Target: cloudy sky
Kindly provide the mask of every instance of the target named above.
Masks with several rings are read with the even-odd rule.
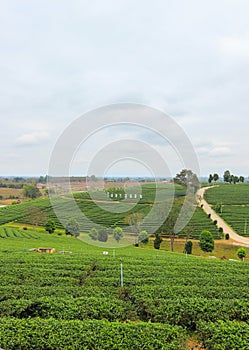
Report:
[[[56,141],[67,127],[79,116],[102,105],[124,102],[148,105],[169,114],[184,131],[192,143],[199,160],[201,175],[207,175],[211,172],[223,173],[226,168],[239,175],[249,176],[249,143],[248,139],[249,111],[249,0],[174,0],[135,1],[125,0],[52,0],[0,0],[0,147],[0,175],[43,175],[48,173],[49,159]],[[128,132],[118,128],[114,131],[116,139]],[[84,167],[75,167],[75,173],[84,173]],[[160,154],[167,153],[166,146],[160,145]],[[153,147],[153,137],[148,137],[148,142]],[[97,148],[102,143],[99,135]],[[136,129],[133,136],[138,137]],[[132,130],[128,133],[132,138]]]

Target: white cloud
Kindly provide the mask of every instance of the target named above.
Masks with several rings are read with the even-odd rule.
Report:
[[[229,37],[224,37],[219,40],[219,42],[220,48],[222,53],[232,56],[236,57],[241,58],[249,59],[249,37],[248,37],[247,37],[227,36]]]
[[[236,150],[236,157],[229,160],[247,176],[249,165],[244,162],[248,155],[249,75],[249,23],[248,19],[249,7],[248,0],[229,1],[225,0],[203,2],[197,0],[157,1],[153,4],[147,1],[137,0],[116,1],[112,0],[75,2],[73,7],[65,0],[40,0],[22,3],[18,0],[5,1],[1,6],[0,19],[0,117],[1,125],[0,132],[1,162],[6,168],[1,171],[9,174],[9,164],[3,161],[4,154],[18,153],[18,157],[10,171],[20,174],[23,164],[29,172],[27,164],[34,167],[37,156],[30,147],[15,147],[36,145],[36,152],[43,156],[36,168],[37,173],[44,173],[52,148],[52,144],[67,125],[74,119],[88,110],[110,103],[121,102],[143,103],[161,109],[175,118],[188,134],[191,141],[196,144],[200,137],[210,141],[209,145],[198,148],[202,169],[211,159],[214,167],[220,165],[219,154],[228,162],[229,148]],[[151,143],[160,145],[160,140],[145,133],[143,137]],[[98,141],[103,144],[104,138]]]
[[[29,146],[36,145],[40,144],[49,139],[49,135],[47,131],[35,131],[33,132],[24,134],[18,137],[16,141],[16,145],[21,146]]]

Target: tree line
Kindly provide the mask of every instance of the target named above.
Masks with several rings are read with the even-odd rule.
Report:
[[[232,174],[231,173],[229,170],[226,170],[223,175],[223,181],[226,183],[235,184],[241,182],[239,183],[244,183],[245,179],[244,176],[240,175],[240,176]],[[214,182],[213,181],[216,183],[219,179],[220,178],[218,174],[216,173],[209,175],[208,181],[210,184]]]

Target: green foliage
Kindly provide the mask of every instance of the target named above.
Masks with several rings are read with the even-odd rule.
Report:
[[[249,222],[249,183],[241,183],[235,186],[231,186],[228,184],[220,184],[219,186],[208,189],[205,193],[205,199],[212,205],[216,206],[217,202],[222,204],[222,217],[238,234],[248,236],[249,233],[247,229],[246,220]]]
[[[202,322],[199,324],[198,329],[199,337],[205,347],[206,348],[212,350],[237,350],[248,349],[249,339],[249,325],[243,322],[227,321],[225,322],[220,320],[216,322],[207,322],[209,323]]]
[[[217,203],[213,208],[218,214],[222,213],[222,204],[221,203]]]
[[[246,252],[245,248],[241,247],[242,248],[239,248],[237,252],[237,256],[242,260],[244,260],[244,259],[246,256]]]
[[[214,173],[213,178],[214,181],[217,182],[219,178],[219,175],[216,173]]]
[[[80,235],[79,225],[77,221],[73,218],[72,218],[70,219],[69,219],[65,227],[65,232],[68,236],[69,235],[76,237]]]
[[[186,349],[186,333],[181,327],[190,332],[196,331],[203,343],[209,344],[211,350],[214,343],[225,345],[229,340],[234,349],[243,349],[242,336],[233,338],[234,334],[248,333],[243,322],[249,323],[248,275],[248,263],[240,264],[234,262],[205,259],[189,256],[187,260],[184,255],[151,250],[130,247],[116,250],[116,255],[103,256],[101,248],[85,244],[68,236],[46,235],[43,230],[39,233],[32,231],[17,230],[7,227],[1,227],[0,232],[5,238],[1,239],[0,252],[1,279],[0,292],[0,345],[7,349],[58,349],[62,348],[73,349],[127,349]],[[28,251],[29,247],[42,246],[55,247],[58,252],[69,245],[73,253],[69,255],[53,254],[40,254]],[[120,289],[119,272],[121,258],[123,262],[124,280],[125,288]],[[220,330],[207,332],[212,325]],[[27,253],[23,252],[24,241],[27,246]],[[21,235],[31,235],[35,237],[25,237]],[[232,327],[235,323],[238,328]]]
[[[187,241],[185,244],[185,249],[184,249],[186,254],[192,254],[192,248],[193,244],[192,241]]]
[[[224,173],[223,178],[224,182],[229,182],[230,184],[231,180],[231,175],[229,170],[226,170]]]
[[[23,186],[23,193],[24,197],[33,199],[37,198],[41,196],[41,192],[39,190],[35,185],[27,184]]]
[[[162,238],[160,233],[156,233],[155,236],[154,244],[154,248],[159,250],[160,248],[160,246],[162,242]]]
[[[93,227],[89,232],[89,235],[92,240],[97,240],[98,238],[98,230],[97,229]]]
[[[194,192],[195,192],[198,190],[199,186],[199,182],[198,178],[196,174],[192,172],[193,171],[188,169],[184,169],[179,173],[178,173],[174,179],[174,182],[177,184],[182,185],[186,190],[188,187],[193,188]]]
[[[210,185],[212,183],[213,179],[213,175],[211,174],[210,173],[208,181]]]
[[[207,230],[203,230],[200,235],[200,239],[199,244],[201,249],[206,252],[212,252],[214,248],[214,241],[213,236],[211,232]]]
[[[144,244],[147,244],[149,241],[149,236],[147,232],[148,231],[143,230],[139,233],[138,237],[138,241]]]
[[[121,240],[123,236],[123,232],[122,228],[118,227],[116,227],[113,231],[113,235],[114,239],[118,242],[117,243]]]
[[[230,239],[230,236],[227,232],[225,235],[225,239],[228,240]]]
[[[108,230],[103,228],[101,228],[98,232],[98,240],[101,242],[107,242],[108,238]]]
[[[19,320],[11,319],[4,319],[0,326],[1,338],[1,345],[11,350],[20,348],[25,349],[32,349],[49,350],[63,349],[68,350],[73,349],[78,350],[85,349],[108,350],[121,350],[126,349],[137,350],[138,348],[159,350],[184,349],[184,342],[186,339],[185,333],[181,328],[168,325],[155,324],[149,323],[137,323],[129,322],[125,323],[113,322],[111,323],[105,320],[100,321],[90,320],[81,321],[77,320],[57,320],[51,319],[45,320],[37,318],[35,319]]]
[[[49,233],[50,233],[50,234],[54,232],[56,227],[55,225],[55,221],[52,219],[48,219],[48,220],[45,226],[45,230]]]

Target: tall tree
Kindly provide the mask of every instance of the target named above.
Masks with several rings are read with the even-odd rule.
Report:
[[[186,189],[190,187],[191,189],[192,187],[195,193],[198,190],[199,186],[199,182],[198,178],[196,174],[192,172],[192,170],[187,169],[183,169],[180,173],[176,174],[176,176],[174,179],[174,183],[181,185]]]
[[[162,242],[162,238],[160,233],[155,233],[154,248],[159,250],[160,248],[160,246]]]
[[[213,175],[211,173],[209,176],[208,182],[211,184],[213,180]]]
[[[243,183],[244,181],[244,177],[242,176],[239,177],[239,182]]]
[[[231,180],[231,175],[229,170],[226,170],[224,173],[223,178],[224,182],[229,182],[230,184]]]
[[[217,182],[219,178],[219,175],[216,173],[214,173],[213,178],[214,181]]]

